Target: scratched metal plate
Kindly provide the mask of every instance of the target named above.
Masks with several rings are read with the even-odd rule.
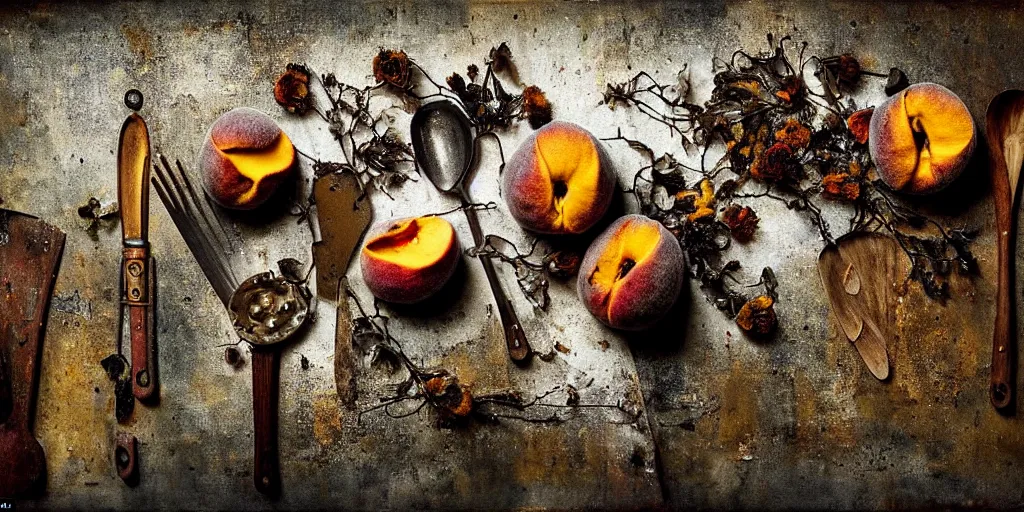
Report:
[[[658,141],[661,151],[678,148],[637,117],[598,105],[605,82],[624,80],[642,68],[667,81],[689,62],[697,99],[708,96],[712,56],[727,57],[735,48],[763,49],[765,32],[792,34],[820,55],[853,51],[872,70],[900,66],[914,80],[940,81],[961,95],[978,122],[995,92],[1024,83],[1024,68],[1012,64],[1024,48],[1021,16],[1009,7],[926,3],[791,2],[768,6],[746,2],[477,4],[308,2],[147,2],[0,7],[0,195],[5,207],[40,216],[69,233],[46,338],[35,430],[47,453],[49,493],[26,507],[243,508],[269,505],[252,487],[251,404],[248,366],[236,372],[223,362],[220,344],[233,342],[231,323],[154,195],[150,236],[160,267],[159,337],[162,402],[158,408],[138,407],[131,429],[140,439],[142,483],[130,490],[117,479],[110,458],[114,429],[112,389],[98,362],[114,349],[120,229],[108,223],[93,236],[81,229],[75,210],[91,196],[110,202],[116,195],[114,149],[125,89],[141,88],[155,150],[181,160],[191,171],[205,130],[218,115],[237,105],[269,111],[303,151],[337,159],[338,149],[317,119],[288,117],[272,102],[271,82],[288,61],[304,62],[353,84],[369,82],[370,60],[379,46],[402,47],[438,78],[483,60],[490,46],[508,40],[524,80],[546,90],[559,118],[578,122],[606,137],[617,127]],[[830,318],[814,265],[820,243],[807,220],[775,203],[753,203],[764,220],[754,242],[734,250],[750,269],[772,264],[779,278],[781,330],[773,342],[750,343],[690,285],[676,323],[657,333],[626,337],[601,328],[577,302],[571,285],[554,284],[550,313],[533,313],[522,295],[511,293],[536,345],[544,349],[560,341],[572,351],[524,372],[508,365],[502,345],[494,343],[485,279],[478,264],[467,259],[460,290],[433,311],[397,315],[391,326],[417,362],[450,368],[481,392],[510,388],[541,390],[556,384],[595,382],[580,393],[584,402],[608,402],[642,389],[651,428],[620,425],[616,411],[581,411],[560,426],[515,423],[439,431],[426,413],[398,420],[371,413],[359,425],[336,405],[333,379],[333,304],[319,303],[319,319],[310,335],[288,347],[282,360],[281,430],[282,508],[543,507],[699,506],[704,507],[872,507],[1024,503],[1024,429],[1019,419],[997,416],[986,398],[996,265],[984,165],[975,165],[957,190],[921,205],[953,222],[984,227],[977,247],[982,277],[953,280],[954,298],[942,307],[913,288],[896,309],[898,337],[888,346],[894,374],[888,383],[875,382]],[[309,230],[286,217],[267,226],[241,222],[248,275],[286,256],[309,261]],[[440,211],[455,204],[422,180],[401,187],[394,201],[374,196],[376,218]],[[489,146],[471,194],[479,201],[499,201],[496,152]],[[502,209],[481,216],[486,230],[527,240]],[[362,407],[386,391],[386,377],[365,372],[359,382]],[[612,151],[624,180],[636,162],[626,150]],[[502,136],[507,153],[529,134],[525,127]],[[365,303],[369,297],[354,266],[348,276]],[[469,232],[461,216],[449,216],[467,245]],[[502,272],[507,290],[516,290],[509,272]]]

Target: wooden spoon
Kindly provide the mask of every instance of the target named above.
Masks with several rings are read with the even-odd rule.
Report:
[[[986,113],[986,131],[990,155],[998,241],[998,284],[991,370],[990,396],[994,407],[1001,410],[1009,407],[1013,399],[1013,379],[1010,358],[1014,345],[1015,332],[1013,302],[1013,254],[1015,231],[1015,199],[1018,181],[1024,159],[1024,91],[1008,90],[999,94],[991,101]]]
[[[9,383],[11,399],[10,415],[0,427],[0,497],[13,498],[32,494],[40,490],[45,479],[45,457],[42,447],[32,434],[31,428],[38,377],[38,364],[43,333],[52,290],[64,246],[65,236],[60,230],[34,217],[0,208],[0,351],[4,351],[10,368]]]

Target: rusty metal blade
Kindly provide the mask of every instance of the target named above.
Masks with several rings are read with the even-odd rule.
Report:
[[[150,145],[148,129],[144,120],[137,113],[133,113],[125,119],[121,129],[118,146],[118,191],[119,203],[122,220],[122,232],[125,240],[134,239],[145,241],[148,235],[149,178],[150,158]]]
[[[339,281],[345,276],[352,256],[373,217],[371,204],[361,191],[356,177],[351,174],[341,174],[335,173],[319,177],[313,186],[313,194],[317,209],[317,217],[321,240],[314,243],[312,248],[314,261],[317,271],[317,292],[319,296],[329,300],[338,300]]]

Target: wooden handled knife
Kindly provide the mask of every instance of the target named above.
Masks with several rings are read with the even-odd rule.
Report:
[[[156,372],[154,348],[155,272],[154,261],[149,252],[148,233],[150,144],[147,125],[141,116],[133,112],[123,123],[119,137],[118,162],[118,191],[123,237],[121,279],[124,284],[123,292],[122,326],[124,308],[128,311],[129,336],[131,347],[131,374],[134,396],[142,402],[156,397]]]

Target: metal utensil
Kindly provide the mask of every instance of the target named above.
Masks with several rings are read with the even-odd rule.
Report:
[[[352,321],[348,303],[346,273],[352,257],[373,217],[372,206],[360,189],[357,179],[353,174],[332,173],[317,179],[313,186],[313,195],[317,210],[316,216],[321,240],[313,244],[313,257],[317,270],[317,291],[319,296],[337,301],[334,369],[337,392],[340,402],[348,407],[355,407],[355,361],[352,346]]]
[[[65,242],[65,234],[58,229],[34,217],[0,208],[0,314],[0,351],[9,368],[8,381],[11,396],[9,416],[0,427],[0,496],[7,498],[21,497],[39,490],[45,478],[46,467],[43,449],[31,432],[38,381],[41,346],[51,297]]]
[[[417,161],[431,182],[441,191],[455,193],[460,197],[469,223],[475,245],[479,248],[485,240],[475,210],[467,207],[473,203],[464,185],[474,157],[474,143],[468,118],[458,106],[446,99],[425,104],[416,111],[411,122],[412,141]],[[513,307],[503,291],[491,260],[487,258],[481,258],[491,291],[495,299],[502,324],[509,355],[512,360],[518,362],[526,361],[532,353],[524,331]]]
[[[1015,323],[1013,301],[1014,260],[1013,255],[1016,230],[1015,213],[1015,201],[1018,182],[1024,157],[1024,90],[1008,90],[999,94],[991,101],[986,114],[986,131],[990,156],[998,240],[998,285],[991,369],[990,398],[995,409],[1007,409],[1013,401],[1013,377],[1011,363],[1011,353],[1015,345]]]
[[[134,112],[125,119],[119,136],[117,169],[118,173],[118,194],[122,221],[123,245],[121,273],[123,301],[128,313],[133,392],[134,396],[141,401],[151,400],[156,396],[157,382],[155,352],[155,274],[154,261],[149,251],[148,236],[150,144],[147,126],[142,117]],[[124,317],[119,322],[119,329],[123,329]],[[121,340],[120,336],[118,342],[119,354]]]
[[[161,166],[154,166],[156,176],[151,181],[174,223],[218,297],[227,309],[232,294],[239,284],[229,260],[229,255],[235,251],[221,217],[206,195],[198,193],[180,162],[176,161],[173,169],[165,156],[161,154],[159,158]]]
[[[253,386],[254,453],[254,485],[258,491],[267,496],[277,496],[280,491],[280,476],[277,444],[279,367],[280,343],[286,340],[301,328],[308,317],[308,302],[303,302],[301,322],[288,328],[287,332],[270,333],[255,323],[246,321],[250,313],[248,306],[260,306],[259,301],[255,304],[248,303],[254,289],[261,287],[291,286],[286,280],[268,273],[258,274],[241,283],[237,282],[227,257],[233,250],[222,220],[207,197],[198,193],[179,162],[172,168],[165,157],[160,156],[162,167],[156,167],[157,176],[153,182],[161,199],[204,273],[229,313],[239,335],[250,343]],[[281,306],[273,297],[268,297],[267,306]]]
[[[280,478],[278,454],[277,450],[279,361],[281,343],[289,339],[304,327],[309,317],[309,293],[305,286],[289,281],[283,276],[275,276],[269,271],[251,277],[242,283],[231,297],[228,308],[237,334],[252,345],[253,408],[254,416],[254,483],[258,491],[268,496],[277,496],[280,491]]]

